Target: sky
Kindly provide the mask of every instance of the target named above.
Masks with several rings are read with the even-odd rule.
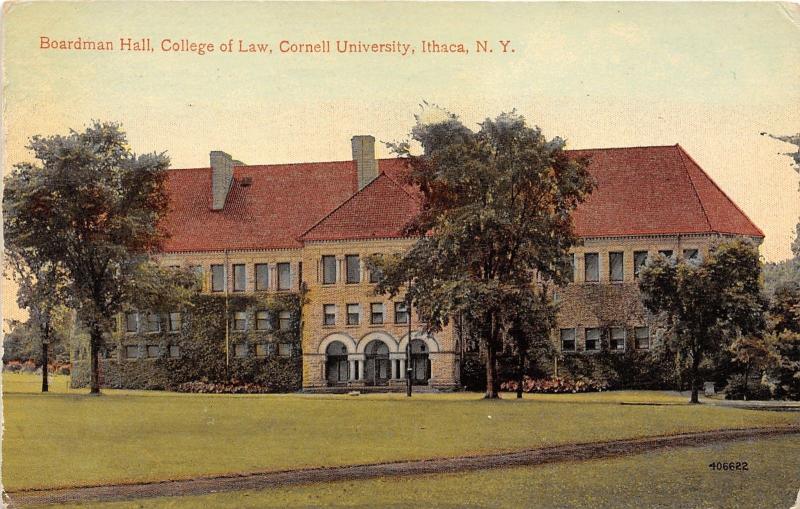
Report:
[[[355,134],[373,134],[380,142],[406,139],[422,100],[439,105],[459,115],[469,125],[513,108],[551,136],[566,138],[569,148],[586,148],[680,144],[767,235],[761,250],[766,261],[788,259],[793,228],[800,216],[798,177],[783,153],[792,148],[758,133],[791,134],[800,130],[800,6],[786,3],[361,3],[63,2],[5,3],[3,21],[4,173],[16,162],[32,160],[25,146],[29,136],[81,130],[93,119],[120,121],[135,152],[167,151],[174,168],[208,166],[208,151],[223,150],[248,164],[350,159],[350,138]],[[311,44],[326,40],[389,44],[396,41],[413,45],[416,54],[379,53],[281,53],[280,41]],[[41,36],[56,40],[114,41],[114,51],[41,49]],[[162,40],[214,43],[216,51],[204,55],[161,50]],[[422,53],[422,40],[464,44],[469,54]],[[119,41],[149,37],[155,51],[121,51]],[[3,317],[16,316],[13,284],[3,282]],[[238,42],[269,44],[272,54],[238,52]],[[477,40],[490,41],[493,53],[476,52]],[[221,52],[219,45],[233,39],[235,51]],[[379,143],[378,156],[390,156]],[[503,53],[499,41],[511,41]]]

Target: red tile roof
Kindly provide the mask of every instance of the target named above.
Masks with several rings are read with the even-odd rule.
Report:
[[[384,238],[401,236],[403,228],[420,208],[420,193],[403,182],[404,161],[399,159],[379,160],[380,176],[358,193],[356,167],[352,161],[235,167],[233,185],[223,210],[211,211],[210,168],[171,170],[167,185],[172,201],[172,209],[165,221],[171,236],[164,246],[167,252],[294,248],[302,247],[302,241]],[[671,146],[578,150],[568,151],[574,157],[587,156],[591,157],[590,172],[599,185],[574,214],[576,233],[582,237],[704,233],[726,233],[760,237],[764,235],[679,145]],[[244,177],[251,177],[251,186],[241,186]]]

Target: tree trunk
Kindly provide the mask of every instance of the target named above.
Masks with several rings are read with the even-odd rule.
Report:
[[[46,339],[42,341],[42,379],[41,392],[48,392],[49,389],[48,384],[48,351],[49,343]]]
[[[698,372],[699,364],[699,355],[695,352],[692,357],[691,374],[691,396],[690,403],[695,404],[699,404],[699,376]]]
[[[90,394],[100,395],[99,367],[99,346],[102,340],[102,333],[100,329],[97,325],[93,325],[90,329],[90,357],[91,371]]]
[[[518,367],[517,388],[516,395],[517,399],[522,399],[523,395],[524,366],[525,362],[525,357],[523,352],[519,352]]]
[[[499,398],[496,386],[496,357],[495,346],[493,338],[490,338],[487,343],[486,360],[486,392],[484,398],[487,399],[495,399]]]

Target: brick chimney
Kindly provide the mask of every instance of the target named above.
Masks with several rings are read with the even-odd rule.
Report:
[[[230,155],[222,151],[210,151],[210,161],[212,181],[212,210],[223,210],[227,195],[230,189],[233,178],[233,171],[234,161]]]
[[[370,135],[356,135],[351,138],[353,159],[356,163],[357,167],[358,181],[358,189],[361,190],[374,179],[378,176],[378,164],[375,155],[375,138]]]

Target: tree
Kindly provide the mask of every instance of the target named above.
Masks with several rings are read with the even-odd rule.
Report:
[[[90,336],[91,393],[99,395],[99,351],[114,316],[136,292],[135,278],[151,252],[158,249],[166,233],[158,226],[168,207],[168,197],[164,187],[169,161],[165,154],[134,155],[119,124],[95,122],[83,132],[70,131],[68,135],[36,136],[30,138],[28,146],[38,163],[17,163],[5,180],[5,192],[3,200],[5,239],[19,249],[36,251],[37,255],[63,273],[66,284]]]
[[[410,137],[422,146],[423,155],[412,155],[410,141],[388,145],[398,156],[406,158],[410,167],[408,182],[418,187],[422,195],[422,211],[408,227],[407,233],[417,238],[416,243],[401,257],[386,262],[377,292],[395,295],[404,289],[430,331],[440,330],[452,316],[460,316],[469,329],[477,333],[486,356],[486,398],[498,398],[496,367],[497,349],[512,323],[517,300],[533,282],[537,273],[557,284],[564,283],[571,268],[567,255],[569,247],[576,242],[570,214],[592,189],[593,184],[586,168],[587,161],[570,159],[564,151],[565,142],[559,138],[547,140],[538,127],[529,127],[523,117],[513,112],[483,121],[477,131],[470,130],[453,114],[436,110],[444,116],[443,120],[425,123],[419,115]]]
[[[688,363],[691,386],[691,403],[697,403],[700,380],[699,372],[701,363],[707,355],[716,353],[730,344],[731,339],[741,335],[758,334],[764,327],[763,311],[766,305],[761,294],[759,253],[751,242],[741,239],[735,239],[720,242],[712,247],[708,257],[700,263],[691,263],[683,259],[671,260],[661,255],[648,263],[641,273],[639,283],[644,306],[651,312],[661,314],[665,317],[670,330],[664,340],[669,342],[668,346],[679,354]]]
[[[774,340],[770,335],[748,335],[736,338],[730,346],[729,350],[733,357],[733,361],[742,366],[743,386],[743,391],[747,398],[749,377],[753,368],[763,373],[765,370],[776,367],[781,360],[775,349]]]
[[[516,398],[521,399],[523,394],[524,377],[526,373],[526,363],[552,353],[553,347],[549,332],[555,327],[555,308],[551,300],[547,284],[540,287],[530,286],[521,288],[516,294],[512,294],[513,299],[510,303],[510,324],[506,338],[512,348],[517,360],[516,372],[517,378]]]

